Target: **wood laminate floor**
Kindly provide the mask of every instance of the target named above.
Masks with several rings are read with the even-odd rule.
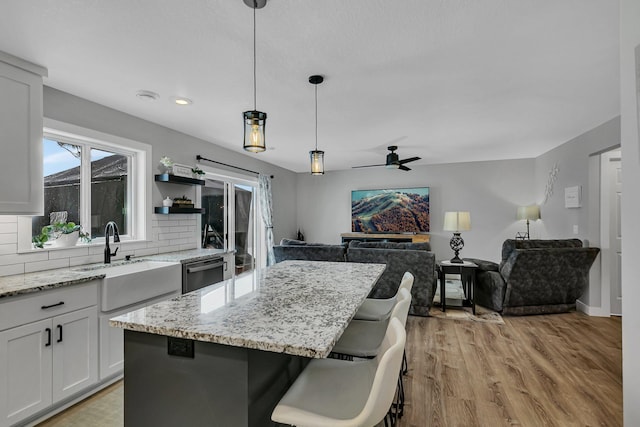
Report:
[[[411,370],[406,378],[407,399],[406,414],[399,424],[400,427],[449,426],[479,427],[516,426],[532,427],[547,426],[622,426],[622,374],[621,319],[590,317],[578,312],[539,316],[504,317],[505,325],[442,319],[410,317],[408,324],[408,356]]]
[[[448,319],[409,317],[407,353],[411,370],[405,378],[406,400],[405,414],[397,427],[449,426],[453,427],[546,426],[622,426],[621,319],[589,317],[580,313],[572,313],[540,316],[504,317],[505,325]],[[119,383],[43,423],[38,427],[71,426],[122,427],[122,383]]]

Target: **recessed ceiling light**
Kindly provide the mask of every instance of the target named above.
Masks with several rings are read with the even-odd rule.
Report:
[[[156,93],[151,91],[143,90],[139,90],[136,94],[137,97],[142,100],[147,101],[154,101],[158,99],[160,95]]]
[[[190,105],[194,102],[191,99],[183,97],[173,97],[172,100],[175,104],[182,106]]]

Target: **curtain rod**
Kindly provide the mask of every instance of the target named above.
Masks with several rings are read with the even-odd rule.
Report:
[[[200,155],[197,155],[196,158],[197,162],[202,160],[222,165],[228,167],[241,170],[259,175],[260,175],[260,172],[255,171],[240,167],[228,164],[210,159],[204,157]],[[274,175],[270,175],[270,178],[274,179]]]

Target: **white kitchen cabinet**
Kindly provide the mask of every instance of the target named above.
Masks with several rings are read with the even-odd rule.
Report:
[[[97,307],[93,306],[88,308],[68,313],[53,319],[53,368],[52,375],[53,403],[60,401],[97,382],[98,378],[98,340]]]
[[[11,329],[0,333],[0,378],[7,379],[2,382],[0,390],[0,426],[9,426],[52,405],[52,348],[50,343],[51,335],[51,320],[47,319]]]
[[[0,385],[0,426],[5,427],[15,424],[98,382],[97,283],[41,292],[28,296],[10,298],[0,306],[1,312],[19,314],[0,318],[0,340],[0,378],[6,378]],[[14,324],[28,318],[40,320],[18,326]]]
[[[0,105],[0,145],[3,151],[0,157],[0,182],[12,184],[0,186],[0,214],[43,215],[43,168],[42,145],[43,121],[43,86],[42,77],[47,75],[47,69],[0,51],[0,97],[3,101]]]

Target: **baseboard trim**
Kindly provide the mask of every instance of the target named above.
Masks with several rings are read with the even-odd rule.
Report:
[[[590,316],[599,317],[610,317],[610,313],[607,312],[600,307],[593,307],[588,305],[584,303],[577,299],[576,304],[576,310],[584,313]]]

